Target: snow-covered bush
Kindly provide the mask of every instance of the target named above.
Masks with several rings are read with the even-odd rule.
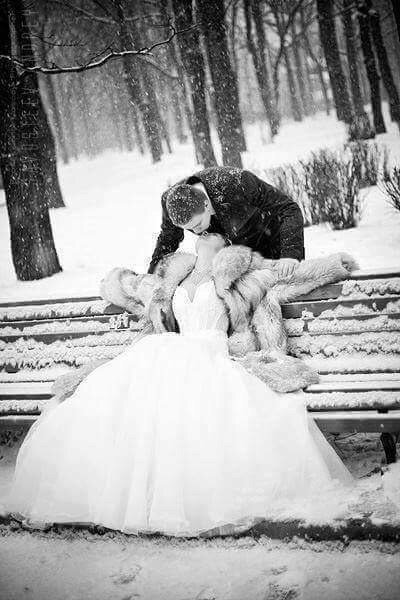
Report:
[[[359,182],[360,188],[377,185],[379,176],[381,169],[387,169],[389,157],[387,150],[376,144],[365,141],[354,141],[345,145],[345,150],[349,151],[352,158]]]
[[[361,209],[361,203],[359,177],[359,170],[352,157],[326,150],[322,150],[312,154],[310,159],[301,163],[304,175],[305,191],[308,198],[308,207],[313,223],[326,222],[330,223],[334,229],[346,229],[356,226],[360,217]]]
[[[365,112],[364,114],[355,116],[350,124],[348,128],[348,138],[350,141],[359,140],[363,140],[370,139],[375,137],[375,131],[371,125],[368,115]]]
[[[306,226],[313,224],[308,207],[308,202],[305,193],[304,176],[302,168],[299,164],[288,164],[275,168],[266,170],[265,173],[266,179],[272,183],[275,187],[295,201],[300,207],[303,214],[305,227]]]
[[[381,185],[382,190],[386,196],[389,202],[395,209],[400,210],[400,167],[394,167],[391,171],[387,173],[384,180]]]

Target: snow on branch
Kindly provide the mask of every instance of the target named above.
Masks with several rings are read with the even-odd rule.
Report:
[[[121,58],[125,56],[135,56],[148,57],[152,52],[156,48],[171,42],[176,35],[189,31],[192,27],[182,30],[177,31],[173,24],[169,23],[168,27],[170,32],[166,39],[154,43],[154,44],[137,49],[130,49],[117,51],[110,48],[102,51],[107,53],[99,58],[93,58],[86,63],[81,65],[76,65],[64,67],[58,65],[54,63],[50,66],[42,65],[26,66],[25,63],[14,57],[6,55],[0,55],[0,59],[7,60],[21,69],[24,74],[35,72],[39,72],[44,74],[51,75],[66,73],[78,73],[100,67],[107,63],[109,60]],[[148,61],[151,66],[155,67],[156,63]],[[173,74],[168,76],[174,78]]]

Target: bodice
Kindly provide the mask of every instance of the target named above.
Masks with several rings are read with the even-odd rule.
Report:
[[[181,334],[213,330],[227,333],[228,324],[228,320],[223,302],[217,295],[213,281],[209,280],[201,284],[197,287],[192,301],[191,301],[185,288],[181,286],[178,286],[173,296],[172,305],[175,317],[178,323]]]

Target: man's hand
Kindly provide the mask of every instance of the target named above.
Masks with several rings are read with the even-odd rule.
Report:
[[[283,258],[276,261],[275,269],[277,273],[278,279],[285,279],[291,276],[294,271],[299,263],[299,261],[295,259],[289,258]]]

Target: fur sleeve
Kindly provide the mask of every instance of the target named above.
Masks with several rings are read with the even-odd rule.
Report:
[[[344,253],[337,253],[322,258],[305,260],[301,262],[293,273],[289,278],[277,282],[273,289],[274,294],[280,303],[289,301],[306,294],[319,287],[327,284],[337,282],[349,278],[351,274],[358,266],[354,258],[348,254]]]
[[[166,256],[157,266],[155,273],[157,280],[149,305],[147,315],[154,327],[156,332],[166,331],[175,329],[175,320],[172,311],[171,301],[176,288],[193,269],[196,259],[194,255],[188,253],[178,252]]]

